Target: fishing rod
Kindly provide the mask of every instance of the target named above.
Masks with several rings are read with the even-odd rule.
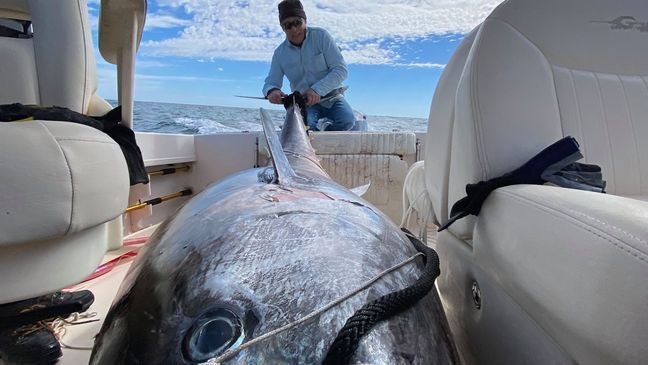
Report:
[[[189,164],[184,166],[178,167],[163,168],[165,169],[148,172],[149,177],[155,176],[159,176],[171,174],[183,171],[188,171],[190,168]]]
[[[187,196],[193,194],[193,191],[190,189],[186,189],[175,193],[145,201],[129,207],[125,211],[125,213],[129,213],[136,210],[144,208],[149,205],[156,205],[166,201],[184,196]]]
[[[342,94],[349,89],[348,88],[347,86],[344,86],[336,90],[339,91],[331,95],[320,98],[320,103],[331,99],[338,96],[340,94]],[[254,96],[234,95],[235,97],[253,99],[263,100],[267,100],[267,97]],[[282,102],[287,98],[291,95],[286,95],[282,97]]]

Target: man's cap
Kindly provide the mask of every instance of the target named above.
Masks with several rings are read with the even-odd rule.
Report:
[[[306,20],[306,15],[303,6],[299,0],[283,0],[278,4],[279,16],[279,20],[281,23],[285,19],[291,17],[300,17]]]

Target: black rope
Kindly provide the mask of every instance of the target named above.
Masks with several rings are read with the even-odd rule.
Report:
[[[390,318],[413,306],[433,289],[435,280],[440,274],[438,254],[419,240],[410,232],[403,228],[407,236],[418,251],[425,254],[425,266],[422,274],[416,282],[409,287],[383,296],[365,305],[349,318],[331,345],[324,361],[323,365],[336,364],[347,364],[357,348],[361,339],[365,335],[379,322]]]
[[[286,110],[295,103],[299,106],[303,120],[304,124],[307,125],[306,101],[305,96],[301,95],[299,91],[293,93],[282,98],[283,105]]]

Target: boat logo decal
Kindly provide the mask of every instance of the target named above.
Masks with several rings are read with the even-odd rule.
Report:
[[[616,18],[608,21],[596,20],[590,21],[590,23],[601,23],[610,24],[610,28],[613,30],[637,30],[641,32],[648,32],[648,22],[642,22],[638,21],[635,17],[631,16],[620,16]]]

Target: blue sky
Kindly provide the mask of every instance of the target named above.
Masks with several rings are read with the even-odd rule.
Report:
[[[341,49],[349,68],[347,99],[354,108],[366,114],[427,118],[434,89],[445,65],[463,36],[486,17],[500,1],[496,0],[302,0],[311,26],[323,27],[333,35]],[[285,38],[278,23],[277,0],[149,0],[146,25],[137,59],[135,100],[210,105],[277,108],[266,102],[239,98],[233,95],[261,96],[261,90],[274,48]],[[108,99],[116,99],[116,67],[106,63],[96,51],[99,80],[98,94]],[[94,26],[93,33],[97,45],[98,0],[89,0],[89,9]],[[284,81],[284,92],[289,92],[288,83]]]

